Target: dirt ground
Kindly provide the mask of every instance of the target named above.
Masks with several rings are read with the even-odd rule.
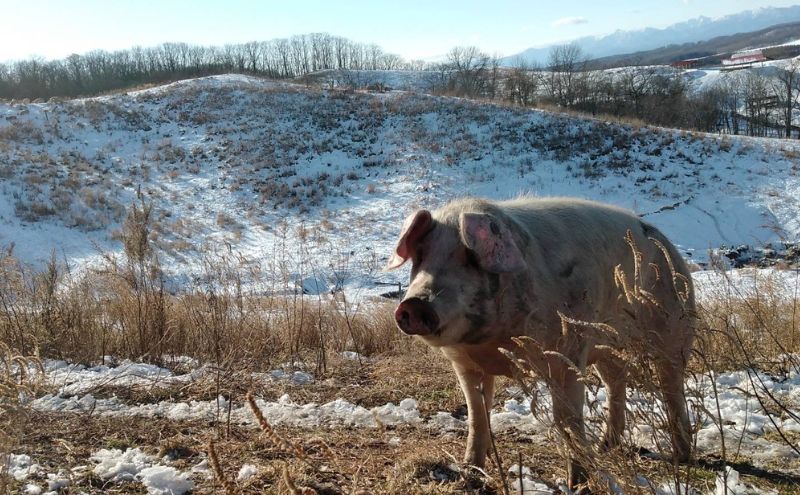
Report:
[[[234,493],[302,493],[301,486],[328,494],[383,493],[412,494],[504,493],[504,483],[513,491],[518,484],[514,475],[503,476],[514,463],[528,466],[534,478],[549,485],[558,494],[556,480],[566,475],[556,435],[529,435],[512,430],[495,436],[498,455],[482,474],[459,464],[466,440],[466,431],[443,432],[420,426],[383,426],[376,428],[331,428],[309,429],[274,427],[277,435],[300,447],[297,451],[278,445],[253,425],[228,424],[223,413],[219,421],[173,421],[165,418],[109,417],[87,414],[24,411],[15,421],[9,452],[29,455],[50,473],[65,469],[77,473],[64,493],[145,493],[143,485],[136,482],[105,482],[87,469],[74,469],[79,466],[93,466],[89,456],[101,448],[140,448],[148,454],[172,458],[171,466],[184,472],[208,459],[208,443],[213,440],[223,475],[233,483]],[[362,363],[344,360],[331,364],[327,375],[307,385],[257,384],[231,381],[222,392],[241,401],[248,390],[270,401],[288,392],[294,401],[323,403],[339,397],[368,408],[414,396],[423,416],[446,410],[461,418],[465,413],[463,399],[448,364],[437,353],[423,350],[419,352],[385,355]],[[211,381],[178,388],[125,389],[109,388],[94,390],[95,397],[114,396],[131,403],[214,398],[221,390]],[[737,466],[744,481],[785,494],[800,494],[800,477],[775,469],[757,469],[742,459]],[[712,455],[684,468],[695,487],[705,493],[714,490],[714,472],[722,468]],[[657,480],[667,464],[632,451],[625,454],[641,475]],[[196,494],[226,493],[223,483],[209,472],[193,475]],[[234,481],[244,463],[257,466],[257,474],[242,482]],[[497,402],[509,398],[506,388],[513,384],[509,381],[499,383]],[[7,493],[20,493],[24,484],[7,478]],[[44,480],[32,475],[25,483],[44,484]]]

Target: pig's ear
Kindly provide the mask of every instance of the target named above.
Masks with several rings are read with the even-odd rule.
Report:
[[[405,221],[395,250],[384,271],[389,271],[398,268],[406,262],[414,251],[417,242],[432,228],[433,224],[431,213],[426,210],[419,210],[408,217]]]
[[[507,226],[490,215],[478,213],[461,213],[459,220],[460,232],[465,245],[476,254],[481,267],[490,272],[497,273],[514,272],[523,270],[526,266],[523,256],[513,239],[512,233]]]

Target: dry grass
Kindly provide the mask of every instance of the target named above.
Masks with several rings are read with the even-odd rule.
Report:
[[[27,413],[26,402],[37,395],[42,385],[42,379],[45,374],[42,362],[37,356],[25,356],[18,354],[0,340],[0,493],[6,493],[10,492],[9,478],[4,471],[7,464],[7,457],[20,441],[20,431],[15,427],[23,421]]]
[[[4,406],[23,389],[30,395],[33,381],[19,371],[19,354],[61,358],[88,363],[113,355],[170,365],[169,355],[189,355],[214,366],[210,378],[179,389],[124,389],[109,387],[94,390],[95,397],[113,396],[133,402],[212,399],[220,395],[242,401],[248,391],[270,400],[290,391],[295,401],[321,403],[340,397],[368,408],[414,396],[423,416],[446,410],[458,415],[464,404],[449,365],[438,352],[401,335],[394,327],[388,302],[374,302],[355,307],[338,297],[309,297],[298,293],[270,298],[244,284],[259,274],[241,260],[209,256],[206,283],[186,293],[171,295],[164,290],[163,275],[147,235],[149,213],[143,203],[129,218],[121,236],[126,249],[123,257],[109,257],[104,267],[79,279],[52,262],[40,272],[20,264],[8,251],[0,257],[0,332],[5,370],[0,389]],[[444,433],[411,426],[381,427],[371,430],[332,429],[315,431],[274,427],[261,417],[262,434],[250,427],[226,424],[221,416],[210,424],[134,418],[117,419],[34,412],[18,407],[19,414],[9,415],[5,406],[2,431],[20,433],[0,438],[0,452],[29,453],[63,468],[86,462],[92,450],[113,445],[184,451],[177,467],[188,470],[208,452],[220,485],[229,493],[323,493],[501,493],[503,474],[492,465],[483,476],[458,464],[464,445],[464,432]],[[691,374],[709,377],[720,371],[748,369],[780,374],[798,370],[797,298],[781,294],[778,284],[764,284],[749,298],[736,293],[733,285],[724,285],[728,298],[714,298],[700,307],[701,330]],[[622,448],[600,456],[590,451],[584,461],[594,468],[590,482],[598,494],[609,490],[608,473],[629,493],[650,493],[633,482],[638,476],[711,487],[717,464],[676,465],[636,455],[637,443],[628,435]],[[553,447],[564,444],[555,435],[547,441],[508,431],[495,437],[498,457],[506,467],[521,460],[546,482],[565,477],[564,452]],[[287,361],[312,367],[317,380],[311,385],[253,383],[250,372],[265,370]],[[655,403],[661,397],[650,367],[633,352],[623,355],[637,372],[633,378],[645,400]],[[666,419],[654,409],[631,419],[653,427],[655,445],[667,444]],[[616,274],[630,306],[653,304],[641,287],[623,273]],[[770,395],[754,378],[754,392],[777,417],[796,407]],[[245,482],[235,482],[233,476],[245,461],[259,466],[258,475]],[[93,493],[102,490],[102,483],[90,476],[76,480],[73,486]],[[753,479],[788,493],[800,493],[779,477]],[[350,349],[373,359],[359,361],[343,360],[338,353]],[[200,482],[194,493],[214,493],[215,482]],[[603,417],[602,404],[592,404],[591,423]],[[796,442],[796,437],[777,428],[777,441]],[[511,382],[500,382],[497,403],[501,403]],[[20,488],[6,477],[0,477],[8,493]],[[722,462],[748,462],[722,451]],[[600,385],[597,376],[584,377],[591,388]]]
[[[298,292],[288,296],[265,296],[260,293],[273,282],[252,282],[261,275],[241,260],[229,256],[207,257],[205,282],[184,293],[172,295],[166,292],[164,276],[146,230],[138,235],[122,235],[127,254],[122,257],[107,255],[104,265],[79,277],[74,276],[53,259],[44,271],[37,271],[21,263],[10,252],[0,253],[0,341],[26,355],[38,350],[44,356],[85,363],[97,362],[107,355],[162,363],[167,355],[185,355],[220,364],[236,362],[239,368],[262,367],[279,360],[303,361],[324,370],[329,355],[348,350],[368,355],[389,351],[400,338],[385,300],[352,304],[341,296],[306,296]]]
[[[211,461],[207,445],[213,440],[219,468],[233,493],[294,493],[287,487],[286,478],[297,490],[306,487],[319,493],[336,494],[370,493],[377,494],[419,494],[502,493],[501,477],[494,465],[489,466],[484,477],[457,463],[463,453],[466,431],[447,433],[406,425],[361,429],[338,428],[312,430],[269,424],[270,436],[257,427],[226,423],[224,416],[212,421],[134,417],[126,418],[29,411],[18,420],[14,453],[27,453],[53,470],[87,464],[92,453],[102,448],[138,448],[160,457],[168,453],[175,459],[171,465],[184,472],[205,459]],[[363,362],[331,359],[328,372],[306,387],[260,384],[253,392],[271,400],[288,391],[296,401],[322,403],[339,397],[367,408],[416,396],[424,416],[440,410],[458,412],[464,402],[448,363],[438,352],[404,347]],[[506,468],[519,461],[532,468],[534,476],[555,486],[556,479],[567,476],[557,437],[533,437],[512,430],[495,435],[498,454]],[[601,468],[610,473],[636,473],[652,480],[661,479],[671,468],[669,464],[621,449],[601,457]],[[93,493],[136,493],[140,484],[107,485],[89,473],[74,477],[71,489]],[[184,400],[212,398],[217,391],[172,389],[161,392],[164,396],[132,397],[119,396],[127,401],[147,402],[169,397]],[[685,471],[693,485],[705,492],[714,489],[713,468],[695,464]],[[194,494],[226,492],[223,482],[196,476]],[[747,481],[784,490],[780,493],[798,494],[796,487],[773,480],[747,476]],[[220,393],[243,402],[249,384],[239,377],[230,381],[240,383]],[[258,473],[246,481],[236,481],[236,474],[244,464],[256,465]],[[513,382],[501,379],[496,404],[510,398],[506,389]],[[118,390],[95,391],[97,397],[116,394]],[[22,485],[12,481],[7,490],[14,494]],[[650,493],[647,489],[639,488],[625,493]]]
[[[466,431],[445,433],[407,425],[362,429],[341,428],[312,430],[283,426],[270,426],[281,440],[277,442],[257,427],[234,424],[228,428],[223,417],[213,422],[199,420],[175,421],[164,418],[121,418],[31,411],[21,420],[15,453],[26,453],[55,470],[88,463],[92,453],[102,448],[138,448],[160,457],[169,453],[175,460],[170,464],[184,472],[205,459],[209,461],[208,444],[213,441],[220,472],[233,487],[233,493],[250,494],[262,493],[287,494],[286,474],[295,488],[307,487],[321,494],[423,494],[502,493],[500,476],[493,464],[487,468],[486,476],[471,472],[458,462],[463,452]],[[417,397],[423,410],[429,411],[452,410],[464,403],[446,361],[436,353],[425,355],[413,352],[398,351],[361,365],[351,361],[336,362],[322,384],[305,392],[304,401],[323,402],[334,396],[369,406],[408,396]],[[532,437],[512,430],[495,435],[498,454],[506,468],[519,461],[532,468],[534,476],[554,486],[556,479],[565,477],[565,464],[556,448],[557,438]],[[603,466],[636,466],[636,473],[654,481],[663,475],[668,463],[621,450],[603,458]],[[90,474],[75,477],[70,489],[90,493],[139,493],[141,486],[134,483],[107,485]],[[711,467],[699,465],[691,467],[691,483],[704,493],[713,490],[714,475]],[[197,494],[223,493],[227,490],[218,477],[208,479],[201,476],[195,478]],[[798,494],[797,486],[747,475],[746,481],[781,489],[784,494]],[[244,464],[256,465],[257,473],[245,481],[236,480],[237,473]],[[499,388],[498,403],[508,398],[506,388],[512,382],[502,381]],[[8,489],[13,494],[22,486],[13,481]],[[304,460],[300,459],[294,446],[301,446]],[[245,391],[234,395],[240,401],[245,399]],[[646,488],[625,493],[650,493]],[[516,478],[512,476],[509,482],[513,489]]]
[[[715,369],[722,371],[742,369],[743,365],[760,370],[784,374],[800,366],[796,356],[800,353],[800,309],[798,300],[800,285],[796,287],[794,293],[786,293],[785,283],[781,281],[781,274],[791,272],[761,272],[753,270],[741,272],[752,286],[752,293],[745,293],[724,273],[719,273],[723,283],[714,289],[700,306],[699,311],[707,329],[698,347],[707,361],[712,362]],[[795,281],[800,284],[800,276]]]

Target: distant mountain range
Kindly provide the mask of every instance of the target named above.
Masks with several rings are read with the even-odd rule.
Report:
[[[652,65],[669,64],[681,60],[696,59],[699,66],[708,66],[719,65],[723,59],[728,58],[734,52],[750,49],[760,48],[769,59],[785,59],[800,55],[800,43],[793,43],[800,40],[800,21],[773,26],[757,31],[717,37],[706,41],[670,45],[662,48],[619,55],[615,55],[589,60],[589,69],[597,69],[637,65]]]
[[[800,5],[786,7],[770,7],[746,11],[715,19],[701,17],[678,23],[662,29],[648,28],[632,31],[618,31],[605,36],[589,36],[574,40],[590,58],[595,59],[658,49],[670,46],[709,40],[713,38],[757,31],[781,24],[800,22]],[[535,47],[505,58],[504,62],[510,65],[519,59],[532,63],[545,64],[552,45]]]

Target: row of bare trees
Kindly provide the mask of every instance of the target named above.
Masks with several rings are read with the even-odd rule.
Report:
[[[680,70],[662,66],[632,66],[607,70],[587,70],[588,59],[577,45],[563,45],[552,48],[546,68],[517,63],[502,76],[504,98],[518,105],[553,105],[593,114],[604,114],[637,119],[650,124],[712,132],[779,137],[800,137],[800,129],[792,123],[800,107],[800,62],[791,62],[780,66],[725,72],[713,83],[698,87]]]
[[[36,58],[0,65],[0,98],[47,98],[53,96],[91,95],[145,83],[156,83],[183,78],[231,72],[256,74],[276,78],[293,78],[328,69],[344,71],[408,69],[428,71],[431,92],[492,99],[501,98],[522,106],[549,105],[594,114],[605,114],[634,119],[657,125],[758,136],[796,136],[800,131],[793,124],[793,115],[800,106],[800,65],[794,64],[762,70],[746,70],[727,73],[714,84],[698,89],[677,69],[661,66],[635,66],[606,70],[587,70],[588,58],[576,44],[554,46],[544,67],[520,62],[505,67],[500,56],[487,54],[475,47],[453,47],[442,63],[409,62],[396,55],[385,53],[378,45],[358,43],[325,33],[313,33],[268,41],[211,47],[172,42],[149,48],[138,47],[114,52],[96,51],[51,61]]]
[[[397,55],[384,52],[378,45],[359,43],[325,33],[313,33],[268,41],[207,47],[180,43],[169,43],[147,48],[140,47],[112,52],[93,51],[83,55],[74,54],[64,59],[47,61],[40,58],[33,58],[0,65],[0,98],[47,98],[53,96],[72,96],[97,94],[106,91],[146,83],[155,83],[182,78],[230,72],[249,73],[278,78],[291,78],[325,69],[352,70],[385,70],[420,67],[421,63],[407,62]]]

